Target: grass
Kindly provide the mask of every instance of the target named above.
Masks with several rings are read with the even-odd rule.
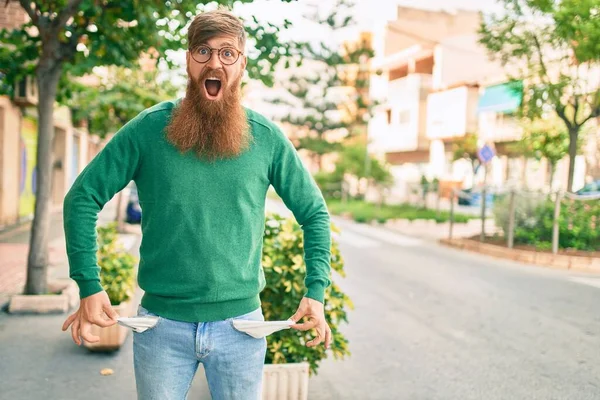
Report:
[[[344,203],[339,200],[335,200],[329,199],[327,203],[330,212],[337,215],[346,214],[350,214],[355,221],[360,223],[375,221],[382,223],[390,219],[402,219],[415,220],[419,219],[428,220],[434,220],[438,223],[443,223],[449,221],[450,215],[448,211],[439,211],[417,207],[408,204],[392,205],[382,205],[380,209],[376,204],[369,203],[364,201],[352,200]],[[454,212],[454,221],[458,223],[464,223],[476,217],[461,214]]]

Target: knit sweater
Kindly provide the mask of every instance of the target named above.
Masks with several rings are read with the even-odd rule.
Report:
[[[97,255],[96,215],[111,198],[132,180],[136,183],[142,214],[142,238],[138,276],[139,286],[145,291],[141,304],[149,310],[166,318],[190,322],[202,322],[222,320],[253,311],[260,306],[259,294],[266,285],[261,264],[267,190],[271,184],[304,230],[305,283],[307,297],[323,302],[325,288],[330,284],[330,224],[329,215],[322,195],[291,143],[276,125],[254,111],[246,109],[251,135],[251,145],[241,154],[234,158],[205,161],[192,152],[182,153],[166,139],[165,130],[173,110],[181,100],[163,102],[145,110],[121,128],[77,178],[64,200],[64,225],[71,278],[78,283],[81,299],[102,291]]]

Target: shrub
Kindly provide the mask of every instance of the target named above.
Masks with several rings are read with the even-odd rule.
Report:
[[[116,223],[111,223],[97,228],[98,236],[98,263],[101,269],[100,277],[102,286],[107,293],[112,305],[118,305],[133,298],[136,284],[135,279],[135,266],[137,262],[136,258],[127,252],[118,242],[117,227]]]
[[[536,222],[537,209],[546,199],[540,195],[540,197],[521,196],[517,195],[515,197],[515,228],[524,228],[531,227]],[[492,210],[496,226],[500,227],[506,235],[508,231],[509,217],[510,195],[498,195],[494,201]]]
[[[286,219],[278,215],[269,214],[266,219],[262,263],[266,280],[266,286],[261,295],[262,308],[266,320],[278,320],[290,318],[296,311],[305,293],[304,279],[306,268],[303,256],[304,247],[302,230],[293,219]],[[290,329],[277,332],[269,337],[266,363],[275,364],[309,362],[311,373],[316,373],[320,361],[328,357],[323,345],[314,348],[306,348],[305,343],[313,339],[311,332],[303,332]],[[333,281],[331,286],[325,291],[325,315],[332,332],[332,342],[330,350],[336,360],[350,354],[347,340],[339,330],[340,323],[347,322],[347,308],[353,308],[351,300]],[[332,238],[331,255],[331,268],[341,277],[345,277],[344,264],[336,240]],[[332,227],[333,232],[338,232],[336,228]]]
[[[559,247],[565,249],[572,249],[588,251],[600,250],[600,202],[562,200],[559,221]],[[528,198],[516,197],[515,233],[514,238],[516,244],[523,244],[532,245],[541,250],[551,249],[553,227],[554,209],[555,205],[553,200],[548,198],[532,200]],[[494,212],[497,224],[502,227],[506,236],[508,231],[508,199],[502,199],[494,205]]]

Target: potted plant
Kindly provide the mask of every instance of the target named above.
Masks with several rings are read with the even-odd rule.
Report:
[[[286,400],[307,398],[308,380],[310,374],[316,374],[320,362],[331,354],[334,358],[339,359],[349,355],[348,342],[339,330],[340,323],[347,322],[347,308],[353,308],[351,300],[340,289],[336,284],[332,284],[325,292],[325,316],[332,332],[332,342],[328,353],[322,345],[310,349],[304,345],[313,338],[311,331],[305,332],[290,329],[277,332],[269,336],[263,380],[263,399],[271,399]],[[306,268],[303,256],[303,231],[294,219],[272,214],[268,214],[266,219],[262,263],[267,284],[261,295],[262,308],[266,320],[276,320],[287,319],[295,313],[305,292],[304,279]],[[331,268],[341,277],[345,276],[343,259],[340,254],[337,241],[332,237],[331,258]],[[332,226],[333,233],[339,233],[336,227]]]
[[[133,299],[135,290],[135,272],[136,258],[127,252],[118,241],[117,228],[117,223],[111,223],[97,229],[98,235],[98,264],[101,269],[101,285],[107,293],[112,306],[120,316],[131,316],[132,310],[131,300]],[[96,351],[111,351],[118,350],[125,340],[128,332],[127,328],[117,324],[104,328],[92,324],[92,333],[101,339],[95,343],[83,342],[86,348]]]

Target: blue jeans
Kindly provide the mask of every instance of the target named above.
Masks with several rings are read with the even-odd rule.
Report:
[[[143,400],[182,400],[186,398],[199,364],[203,364],[212,399],[243,400],[261,399],[262,374],[266,350],[266,339],[256,339],[235,329],[232,323],[233,319],[264,320],[261,308],[253,312],[223,321],[196,323],[177,321],[160,317],[156,326],[141,333],[134,332],[134,366],[138,399]],[[155,315],[139,305],[138,315]]]

